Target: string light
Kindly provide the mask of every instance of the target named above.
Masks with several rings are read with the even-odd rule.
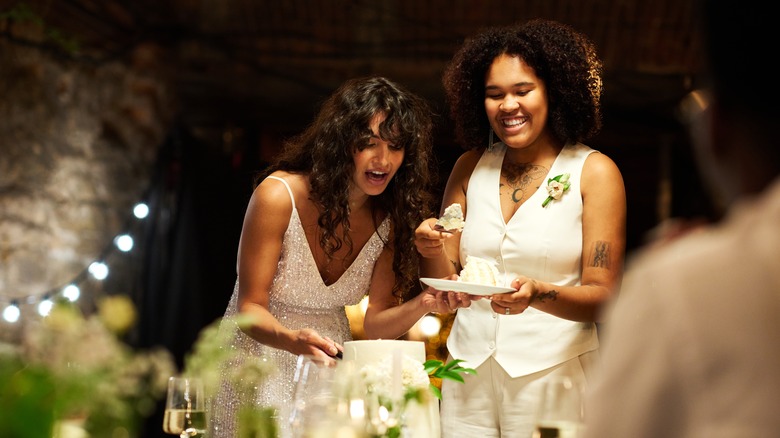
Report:
[[[4,309],[2,315],[4,320],[8,322],[13,323],[17,322],[20,316],[21,312],[18,306],[18,302],[16,300],[12,300],[8,306]]]
[[[90,264],[88,268],[88,272],[97,280],[103,280],[107,278],[109,273],[109,269],[107,265],[101,261],[95,261]]]
[[[134,242],[133,238],[128,234],[123,234],[118,236],[113,240],[118,249],[124,252],[129,252],[133,248]]]
[[[143,202],[142,202],[135,204],[133,211],[135,217],[139,219],[143,219],[147,217],[149,212],[149,208],[147,204]]]
[[[38,313],[42,316],[47,316],[50,312],[54,304],[50,296],[45,296],[43,300],[39,303],[37,309],[38,309]]]
[[[74,284],[70,284],[63,288],[62,292],[62,296],[68,300],[68,301],[73,302],[77,301],[80,296],[80,288]]]
[[[111,243],[103,252],[98,259],[90,263],[86,269],[80,273],[66,285],[42,293],[32,294],[22,298],[11,299],[2,311],[2,319],[9,323],[17,323],[22,315],[20,302],[35,307],[39,316],[48,316],[56,300],[62,298],[72,302],[77,302],[82,296],[80,285],[89,275],[96,280],[101,281],[105,280],[110,274],[110,269],[105,260],[114,246],[124,254],[133,250],[135,240],[129,232],[122,232],[113,239]],[[133,216],[137,219],[146,219],[151,211],[145,202],[139,202],[133,208]]]

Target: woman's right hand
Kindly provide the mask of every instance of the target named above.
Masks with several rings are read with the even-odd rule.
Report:
[[[324,355],[330,357],[336,357],[339,352],[343,351],[343,346],[339,345],[330,338],[321,336],[317,331],[309,328],[294,330],[293,343],[289,351],[295,355],[303,354],[312,355],[320,357]]]
[[[415,246],[420,255],[425,258],[436,258],[446,254],[444,244],[445,240],[454,236],[449,232],[436,230],[433,228],[438,218],[430,218],[425,220],[419,225],[415,231]]]

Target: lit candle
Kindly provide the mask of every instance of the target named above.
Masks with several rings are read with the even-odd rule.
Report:
[[[402,386],[402,349],[394,349],[393,352],[392,396],[394,403],[400,402],[403,393]]]

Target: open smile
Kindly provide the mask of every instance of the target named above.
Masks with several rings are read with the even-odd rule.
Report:
[[[529,119],[526,117],[512,117],[514,118],[509,118],[501,119],[500,121],[502,125],[503,126],[509,128],[518,127],[524,124]]]
[[[377,184],[378,185],[383,184],[388,181],[389,174],[388,172],[372,171],[368,171],[365,173],[368,180],[373,184]]]

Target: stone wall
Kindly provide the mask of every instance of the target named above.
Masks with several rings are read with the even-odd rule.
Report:
[[[25,323],[35,317],[37,304],[47,292],[56,292],[75,278],[110,245],[130,217],[132,206],[141,199],[150,182],[153,165],[171,123],[175,105],[159,63],[160,53],[154,46],[139,46],[124,60],[100,62],[69,57],[34,45],[22,44],[12,39],[0,39],[0,189],[0,313],[11,301],[17,301],[23,314],[17,323],[9,324],[0,318],[0,340],[14,338]]]

